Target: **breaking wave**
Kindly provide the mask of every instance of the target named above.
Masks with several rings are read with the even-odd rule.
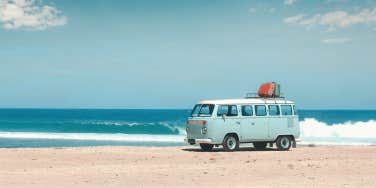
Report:
[[[53,129],[50,122],[39,124],[39,129],[35,129],[35,125],[33,129],[28,129],[28,124],[24,122],[22,124],[23,127],[16,127],[21,125],[8,126],[17,128],[16,129],[0,130],[0,138],[31,139],[80,140],[108,141],[131,142],[153,142],[176,143],[182,143],[185,136],[185,127],[184,122],[177,121],[165,122],[137,122],[115,121],[92,121],[62,122],[59,124],[53,123]],[[376,145],[376,120],[348,122],[333,124],[326,123],[313,118],[306,118],[300,122],[301,144],[334,145]]]
[[[182,135],[159,135],[137,134],[124,134],[118,133],[114,134],[96,133],[54,133],[32,132],[0,132],[0,138],[33,139],[48,139],[71,140],[82,140],[105,141],[109,141],[132,142],[165,142],[176,143],[183,142],[184,136]]]
[[[313,118],[307,118],[300,122],[301,137],[302,144],[313,144],[336,145],[376,145],[376,120],[371,120],[364,122],[363,121],[351,122],[352,121],[347,122],[329,125],[325,122],[321,122]]]

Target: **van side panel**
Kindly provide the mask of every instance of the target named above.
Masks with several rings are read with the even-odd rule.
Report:
[[[277,117],[270,117],[268,121],[269,121],[269,137],[274,140],[280,135],[292,135],[296,138],[300,137],[299,136],[299,134],[298,117],[296,116],[281,116]]]
[[[215,117],[212,122],[213,122],[210,126],[210,130],[208,129],[208,133],[209,131],[211,132],[211,135],[210,135],[212,139],[214,144],[222,144],[224,138],[226,134],[231,133],[235,133],[240,137],[239,131],[240,129],[240,125],[238,122],[240,121],[239,117],[227,117],[223,119],[222,117]]]

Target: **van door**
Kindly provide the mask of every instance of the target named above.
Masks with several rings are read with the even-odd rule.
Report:
[[[286,133],[286,129],[287,119],[281,116],[280,106],[278,104],[274,104],[272,105],[268,105],[269,119],[268,117],[269,134],[270,138],[275,139],[280,135],[282,135]]]
[[[240,136],[239,134],[240,130],[240,124],[241,124],[237,105],[219,105],[217,110],[217,114],[216,123],[218,127],[218,130],[222,130],[221,137],[224,137],[228,133],[236,133]]]
[[[263,140],[268,140],[269,138],[269,134],[267,116],[266,106],[264,105],[255,105],[254,108],[254,115],[248,115],[248,117],[245,111],[245,116],[242,117],[241,128],[241,130],[242,140],[246,141]],[[249,110],[250,107],[244,107],[244,110]],[[245,105],[243,106],[247,106],[249,105]]]

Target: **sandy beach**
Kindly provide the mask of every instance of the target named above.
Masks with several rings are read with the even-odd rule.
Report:
[[[368,146],[333,146],[299,147],[286,152],[277,151],[273,149],[265,151],[257,151],[252,148],[243,148],[237,152],[224,152],[220,151],[208,152],[200,152],[197,147],[94,147],[58,148],[0,149],[0,187],[190,187],[194,185],[208,187],[356,187],[376,187],[376,147]]]

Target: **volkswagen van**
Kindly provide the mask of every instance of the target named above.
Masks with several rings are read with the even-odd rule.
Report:
[[[243,143],[252,143],[256,149],[265,149],[268,144],[272,147],[274,143],[279,150],[288,150],[292,147],[295,147],[300,134],[299,123],[294,102],[286,100],[283,98],[246,98],[242,99],[208,100],[202,101],[195,105],[187,121],[186,128],[187,135],[185,142],[192,144],[199,144],[202,150],[209,151],[215,146],[222,145],[225,151],[234,151],[239,149],[239,145]]]

